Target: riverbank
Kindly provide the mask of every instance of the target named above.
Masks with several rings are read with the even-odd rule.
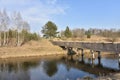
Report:
[[[1,59],[10,58],[25,57],[37,57],[51,55],[61,55],[65,54],[65,51],[63,50],[59,47],[54,45],[49,41],[45,39],[43,39],[39,41],[32,41],[28,42],[23,45],[19,47],[0,47],[0,57]]]
[[[66,51],[59,47],[52,44],[49,40],[43,39],[39,40],[41,41],[30,41],[26,43],[19,47],[12,47],[14,46],[10,47],[0,47],[0,59],[13,58],[24,57],[22,58],[31,57],[39,57],[43,56],[56,55],[66,55],[67,51]],[[111,57],[111,54],[113,58],[114,56],[114,54],[108,53],[104,53],[102,52],[101,56]],[[84,50],[85,56],[90,57],[91,55],[90,56],[90,52],[89,50],[85,50],[85,52]],[[96,52],[95,56],[97,57],[98,55]]]

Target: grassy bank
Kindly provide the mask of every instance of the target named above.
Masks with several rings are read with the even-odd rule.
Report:
[[[21,57],[30,57],[39,56],[52,55],[55,54],[53,55],[58,55],[65,54],[65,50],[64,52],[60,47],[54,45],[53,46],[51,42],[45,39],[41,39],[40,41],[30,41],[19,47],[0,47],[0,58],[6,58]]]

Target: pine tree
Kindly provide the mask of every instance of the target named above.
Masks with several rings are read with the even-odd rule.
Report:
[[[53,22],[49,21],[42,27],[42,33],[45,35],[43,36],[47,38],[56,37],[56,35],[58,32],[57,31],[57,27]]]
[[[72,33],[68,26],[67,26],[65,31],[64,32],[65,37],[69,38],[72,37]]]

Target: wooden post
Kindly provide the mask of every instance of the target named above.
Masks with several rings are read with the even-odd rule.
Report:
[[[80,48],[77,48],[77,56],[80,56],[80,51],[79,53]]]
[[[73,48],[72,47],[68,47],[68,50],[67,55],[70,56],[71,56],[71,60],[73,60]]]
[[[84,57],[84,51],[85,50],[81,49],[81,56]]]
[[[78,55],[81,55],[81,60],[83,63],[84,59],[84,49],[80,48],[77,48]],[[81,52],[82,53],[79,53],[79,49]]]
[[[90,50],[91,56],[92,54],[92,59],[95,59],[95,55],[93,51],[94,50]]]
[[[100,53],[102,52],[98,51],[97,50],[98,54],[98,58],[100,59],[101,57]]]
[[[84,62],[84,51],[85,50],[81,49],[81,54],[82,62]]]
[[[94,62],[95,56],[93,50],[90,50],[90,52],[92,56],[92,67],[94,67]]]
[[[101,62],[101,57],[100,53],[102,52],[99,51],[95,51],[98,52],[98,63],[100,66]]]
[[[120,52],[118,55],[118,63],[120,69]]]

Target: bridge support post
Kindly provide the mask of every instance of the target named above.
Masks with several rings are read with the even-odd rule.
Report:
[[[118,55],[118,63],[120,69],[120,52]]]
[[[75,50],[74,52],[72,47],[68,47],[68,50],[67,55],[70,56],[71,56],[71,60],[73,60],[73,55],[76,54]]]
[[[80,51],[79,53],[80,48],[77,48],[77,55],[79,58],[80,55]]]
[[[94,62],[95,56],[93,50],[90,50],[91,55],[92,59],[92,67],[94,67]]]
[[[85,50],[81,49],[81,56],[84,57],[84,51]]]
[[[84,62],[84,51],[81,47],[80,51],[81,49],[81,61]]]
[[[81,55],[82,61],[84,57],[84,49],[80,48],[77,49],[78,55]],[[79,53],[79,50],[81,50],[81,53]]]
[[[101,62],[101,57],[100,53],[102,52],[99,51],[95,51],[98,52],[98,63],[100,66]]]
[[[94,50],[90,50],[90,52],[92,56],[92,60],[94,60],[95,59],[95,55],[93,51]]]

